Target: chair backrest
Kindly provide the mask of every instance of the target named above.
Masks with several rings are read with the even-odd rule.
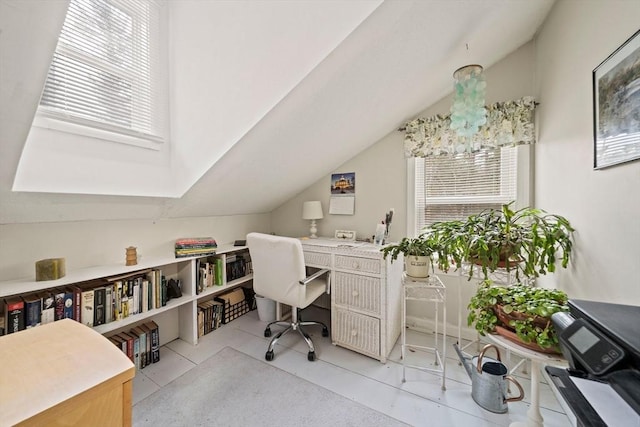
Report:
[[[249,248],[253,270],[253,289],[259,295],[295,307],[299,307],[300,302],[305,300],[306,288],[298,283],[306,277],[304,254],[299,239],[259,233],[248,233],[247,238],[247,244]]]

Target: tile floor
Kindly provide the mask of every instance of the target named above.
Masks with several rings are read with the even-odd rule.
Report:
[[[471,381],[460,363],[452,346],[455,340],[449,336],[446,352],[446,391],[441,390],[441,377],[433,373],[410,368],[406,368],[406,382],[402,383],[402,369],[399,339],[386,364],[332,344],[330,338],[323,338],[318,327],[309,330],[316,347],[317,361],[307,362],[307,347],[297,334],[287,334],[276,347],[274,360],[268,363],[412,426],[506,426],[515,421],[525,421],[530,399],[529,393],[530,387],[529,376],[520,369],[515,374],[525,391],[525,401],[508,403],[509,411],[505,414],[496,414],[482,409],[471,398]],[[201,338],[196,347],[177,339],[161,348],[161,361],[136,373],[133,390],[134,410],[135,404],[227,346],[263,361],[268,341],[263,335],[265,323],[258,319],[257,311],[253,311]],[[545,426],[562,427],[574,425],[543,378],[540,388],[540,404]],[[408,342],[429,346],[433,343],[433,335],[408,330]],[[312,307],[313,313],[305,315],[306,319],[322,320],[329,324],[329,311]],[[422,354],[420,365],[434,361],[433,354]],[[474,344],[466,350],[476,354]],[[510,363],[517,363],[515,355]]]

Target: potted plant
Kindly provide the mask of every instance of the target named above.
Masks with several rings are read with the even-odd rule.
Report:
[[[491,280],[484,280],[479,286],[477,292],[471,299],[469,306],[468,325],[474,325],[475,329],[483,336],[488,333],[497,333],[522,345],[538,351],[559,353],[559,341],[551,320],[551,315],[557,312],[570,310],[567,304],[567,295],[561,290],[535,287],[520,284],[508,286],[494,286]]]
[[[558,264],[566,268],[569,262],[572,249],[572,234],[574,230],[569,221],[560,215],[549,214],[540,209],[528,207],[513,211],[511,203],[502,205],[500,210],[490,209],[469,217],[465,220],[457,221],[436,222],[427,231],[439,245],[437,265],[441,270],[447,271],[453,266],[460,268],[465,262],[470,264],[469,279],[473,274],[474,266],[478,265],[482,271],[484,279],[488,279],[488,274],[499,268],[516,269],[516,279],[520,280],[520,273],[531,279],[555,270]]]
[[[381,250],[385,259],[390,255],[392,262],[396,260],[400,254],[403,254],[405,262],[405,268],[407,275],[414,277],[428,277],[429,269],[429,265],[433,265],[433,261],[430,256],[438,250],[437,243],[430,234],[423,234],[414,238],[405,237],[399,242],[385,246]]]

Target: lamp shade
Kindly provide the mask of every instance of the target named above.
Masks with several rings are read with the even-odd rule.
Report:
[[[322,206],[320,201],[308,201],[303,203],[303,210],[302,219],[322,219],[323,215]]]

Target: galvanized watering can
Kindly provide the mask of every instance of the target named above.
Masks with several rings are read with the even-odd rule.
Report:
[[[507,375],[508,369],[501,361],[499,349],[494,344],[488,344],[483,348],[478,356],[470,357],[465,357],[456,343],[454,347],[472,382],[472,397],[475,402],[483,408],[494,413],[505,413],[508,411],[507,402],[521,401],[524,397],[524,392],[522,387],[512,376]],[[519,391],[519,396],[515,397],[507,397],[508,380],[516,385]],[[485,352],[492,348],[496,351],[497,360],[484,356]]]

